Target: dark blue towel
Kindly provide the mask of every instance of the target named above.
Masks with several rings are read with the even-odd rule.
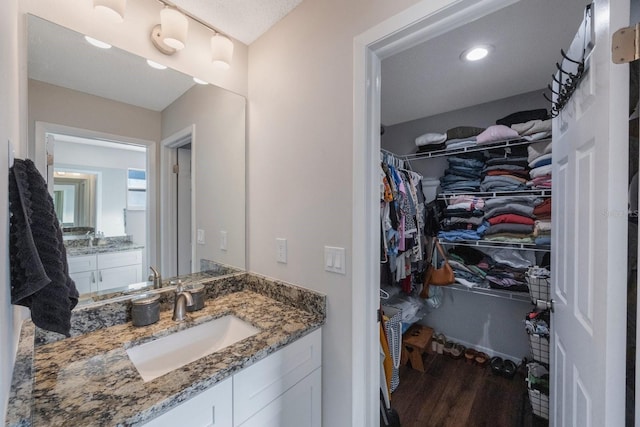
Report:
[[[78,302],[78,292],[73,281],[69,276],[65,249],[59,224],[55,213],[53,201],[47,189],[47,184],[31,160],[16,159],[10,171],[9,178],[10,240],[11,297],[12,303],[29,307],[33,323],[41,328],[70,336],[70,325],[71,311]]]

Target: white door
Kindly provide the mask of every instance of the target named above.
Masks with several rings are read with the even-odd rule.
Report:
[[[187,274],[192,272],[192,255],[191,196],[191,150],[189,145],[177,148],[178,169],[177,180],[177,242],[178,246],[177,250],[178,258],[177,275]]]
[[[627,234],[628,65],[614,65],[611,60],[611,34],[619,28],[629,25],[629,0],[595,0],[595,46],[591,55],[590,68],[571,99],[553,123],[553,224],[552,293],[555,305],[551,328],[551,402],[550,424],[554,426],[624,426],[625,412],[626,251]],[[573,45],[567,55],[574,58],[581,56],[582,46]]]

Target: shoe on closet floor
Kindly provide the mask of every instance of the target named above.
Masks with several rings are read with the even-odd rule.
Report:
[[[475,362],[478,366],[483,367],[488,363],[489,357],[486,353],[482,352],[478,352],[475,357]]]
[[[452,347],[449,354],[451,358],[452,358],[456,360],[462,358],[464,355],[466,348],[462,345],[458,343],[453,343]]]
[[[446,338],[443,334],[439,334],[436,338],[437,346],[437,354],[444,354],[444,348],[447,342]]]
[[[444,355],[451,356],[452,354],[453,346],[454,348],[455,343],[451,341],[447,341],[444,345],[443,352]]]
[[[494,375],[500,375],[500,377],[503,373],[504,365],[504,360],[500,357],[497,357],[497,356],[490,359],[490,364],[491,370]]]
[[[470,348],[467,348],[464,353],[465,359],[467,363],[469,363],[473,364],[475,360],[477,353],[474,349]]]

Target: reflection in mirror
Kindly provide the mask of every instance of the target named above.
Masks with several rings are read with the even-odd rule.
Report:
[[[28,19],[29,46],[28,50],[30,150],[44,175],[48,176],[57,216],[63,227],[70,272],[86,301],[104,299],[132,290],[146,289],[153,284],[148,279],[151,265],[159,268],[165,280],[178,274],[201,271],[207,275],[227,274],[245,269],[245,150],[245,98],[214,86],[195,84],[192,78],[170,69],[159,71],[148,66],[146,60],[116,48],[105,50],[90,46],[80,34],[29,14]],[[178,159],[187,155],[190,176],[176,174]],[[53,167],[45,168],[47,154],[53,157]],[[191,193],[185,199],[185,187]],[[188,142],[190,149],[181,148]]]
[[[54,173],[54,196],[53,198],[56,215],[65,232],[74,229],[86,228],[95,230],[95,174],[75,172],[71,170],[56,170]]]

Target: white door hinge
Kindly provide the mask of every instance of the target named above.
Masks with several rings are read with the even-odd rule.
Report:
[[[179,164],[174,164],[173,167],[173,173],[175,174],[179,174]]]
[[[612,59],[613,63],[620,64],[628,63],[640,59],[640,23],[638,23],[633,26],[622,28],[615,32],[612,37]]]

